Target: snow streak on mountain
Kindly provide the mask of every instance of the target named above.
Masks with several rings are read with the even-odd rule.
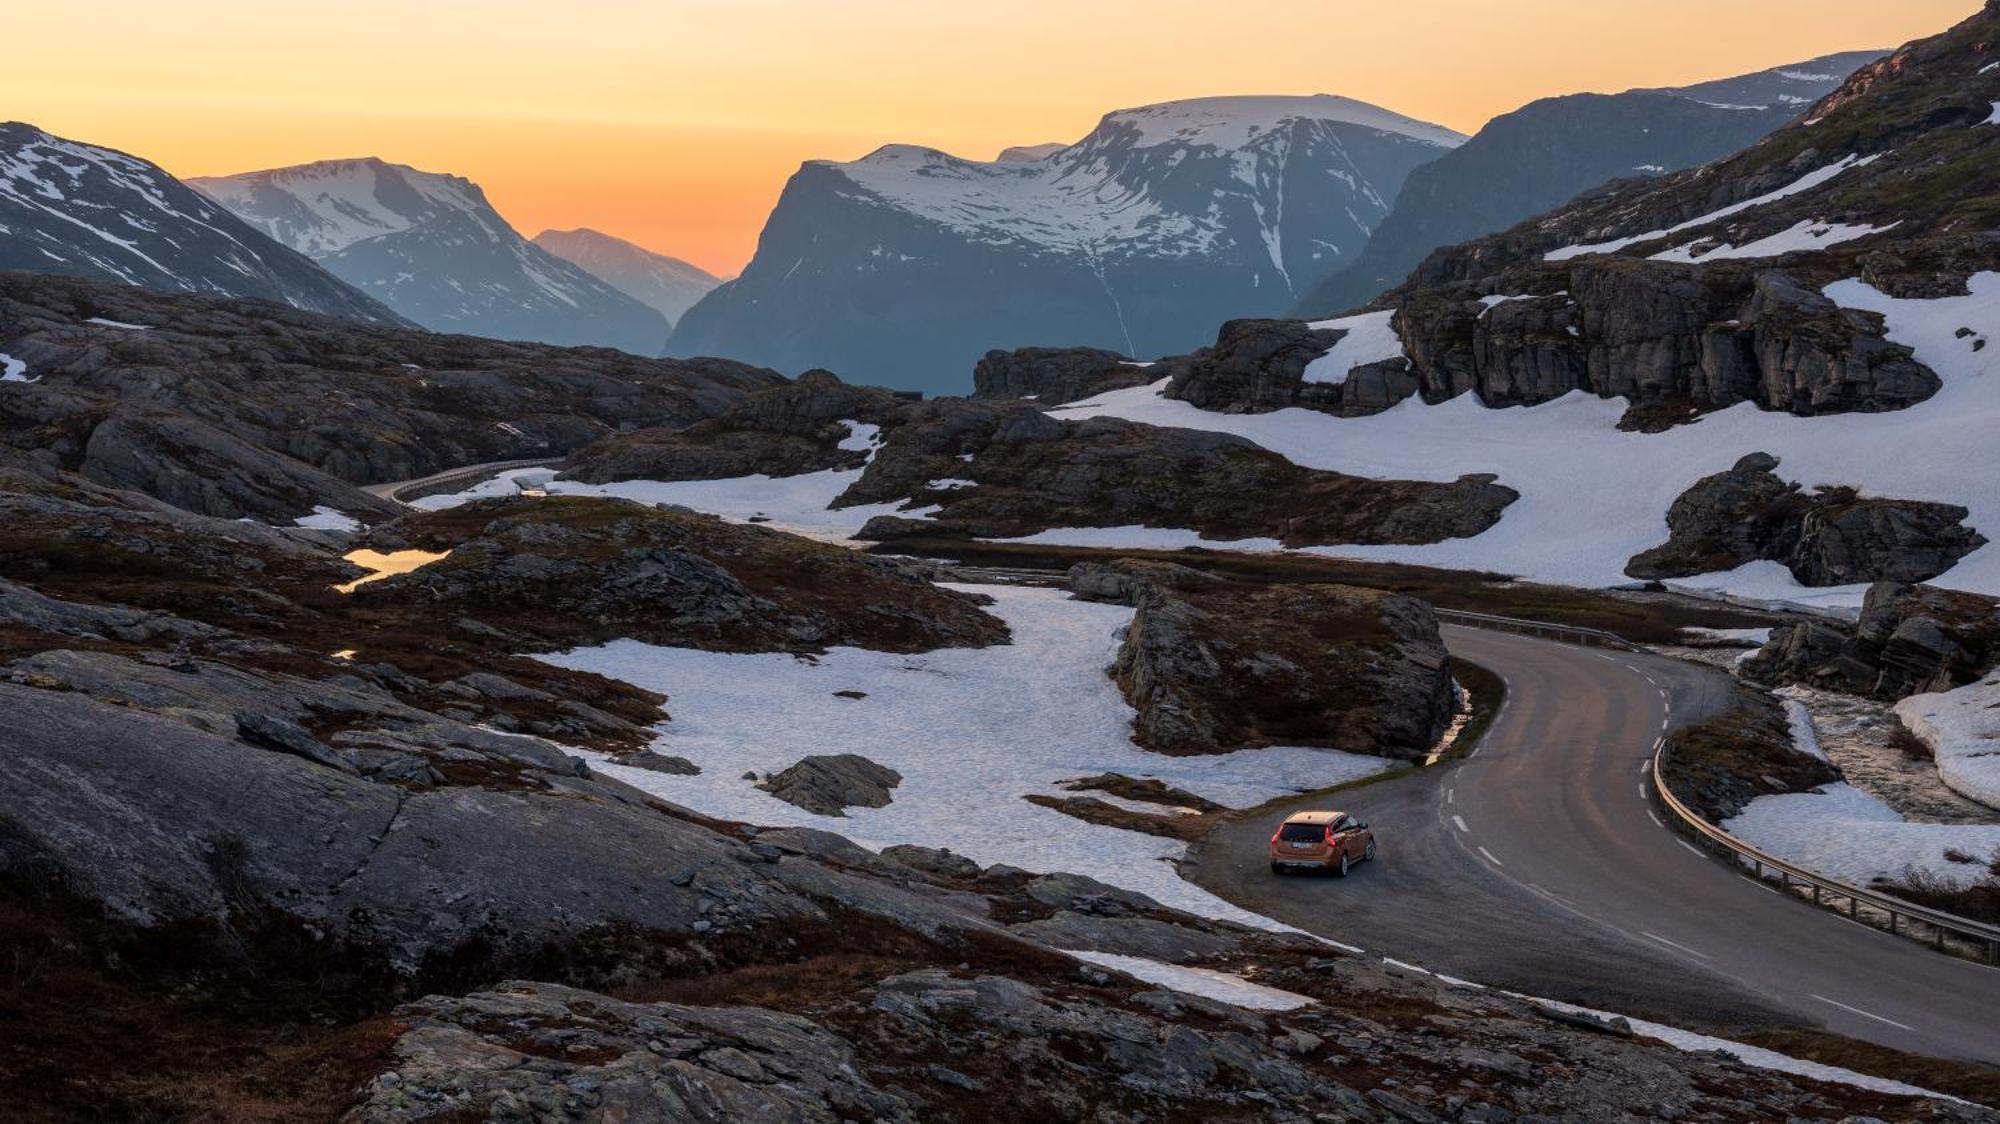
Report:
[[[1351,99],[1323,95],[1208,98],[1114,111],[1080,142],[1054,150],[1029,145],[986,163],[916,146],[888,145],[852,163],[809,161],[790,181],[742,277],[717,289],[686,315],[671,344],[673,354],[720,354],[790,370],[825,365],[858,380],[937,390],[963,389],[973,361],[989,348],[1035,343],[1096,345],[1143,357],[1193,347],[1223,318],[1280,313],[1337,263],[1359,252],[1411,170],[1460,144],[1462,135]]]

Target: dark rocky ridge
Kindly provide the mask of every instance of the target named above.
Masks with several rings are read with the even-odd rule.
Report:
[[[1136,711],[1134,739],[1147,748],[1174,754],[1216,753],[1271,745],[1309,745],[1420,760],[1436,745],[1456,704],[1447,655],[1430,607],[1412,598],[1346,586],[1315,584],[1252,585],[1213,578],[1182,568],[1125,561],[1108,567],[1081,565],[1071,571],[1070,586],[1081,597],[1136,605],[1137,611],[1110,672]]]
[[[1137,363],[1116,352],[1093,348],[1062,348],[1032,347],[1011,350],[991,350],[973,368],[973,398],[1027,398],[1048,406],[1076,401],[1109,391],[1144,384],[1158,377],[1147,364]]]
[[[31,382],[0,382],[0,441],[99,482],[144,491],[199,513],[287,522],[323,504],[368,520],[394,511],[356,486],[412,478],[462,464],[557,456],[623,428],[688,423],[723,412],[754,390],[779,383],[772,373],[718,360],[653,360],[600,349],[568,349],[363,325],[274,305],[160,294],[98,282],[0,272],[0,349],[24,362]],[[93,317],[147,326],[130,330],[88,324]]]
[[[1823,488],[1809,495],[1777,476],[1778,459],[1758,452],[1744,457],[1730,470],[1703,478],[1678,497],[1667,513],[1670,541],[1636,555],[1625,569],[1630,576],[1647,579],[1680,577],[1731,569],[1757,559],[1780,561],[1806,586],[1827,586],[1879,581],[1917,582],[1938,576],[1987,540],[1962,524],[1968,513],[1964,507],[1917,501],[1860,497],[1851,489]]]
[[[1538,100],[1488,122],[1465,144],[1413,172],[1359,257],[1322,282],[1303,300],[1297,314],[1311,319],[1361,306],[1402,281],[1432,250],[1502,230],[1608,181],[1676,171],[1733,154],[1790,121],[1857,68],[1879,57],[1881,52],[1850,52],[1684,88],[1632,90],[1617,94],[1582,93]]]

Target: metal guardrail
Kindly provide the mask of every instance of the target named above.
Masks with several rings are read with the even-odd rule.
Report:
[[[1837,907],[1826,898],[1845,899],[1847,916],[1859,922],[1863,905],[1888,916],[1888,932],[1919,938],[1909,921],[1930,927],[1929,943],[1942,950],[1949,933],[1982,947],[1984,961],[2000,965],[2000,928],[1828,878],[1763,852],[1714,825],[1684,804],[1664,781],[1662,770],[1673,744],[1664,738],[1655,752],[1652,764],[1653,786],[1660,802],[1677,824],[1693,832],[1699,840],[1721,848],[1746,861],[1759,881],[1769,881],[1766,871],[1773,872],[1787,893],[1795,884],[1810,888],[1813,903],[1832,909]]]
[[[1587,646],[1613,647],[1633,651],[1645,651],[1642,646],[1605,630],[1460,610],[1436,608],[1434,614],[1441,621],[1570,641]]]

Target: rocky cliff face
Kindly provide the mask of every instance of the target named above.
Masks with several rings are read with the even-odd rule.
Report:
[[[26,123],[11,122],[0,127],[0,270],[21,270],[142,286],[153,290],[251,298],[370,323],[404,324],[401,317],[141,158],[106,148],[57,137]]]
[[[1743,676],[1765,683],[1797,682],[1892,700],[1923,692],[1943,692],[1972,682],[2000,663],[2000,601],[1983,595],[1885,581],[1870,588],[1857,624],[1850,629],[1833,622],[1808,622],[1774,630],[1770,641],[1741,666]]]
[[[1216,753],[1268,745],[1308,745],[1420,760],[1434,747],[1449,720],[1455,702],[1447,656],[1429,605],[1415,599],[1350,587],[1316,584],[1251,585],[1212,578],[1158,564],[1123,562],[1077,566],[1069,580],[1079,596],[1133,604],[1138,608],[1110,672],[1135,710],[1134,739],[1147,748],[1174,754]]]
[[[1500,231],[1608,181],[1658,176],[1731,155],[1792,120],[1858,68],[1879,58],[1882,52],[1861,51],[1830,55],[1750,74],[1678,88],[1633,90],[1611,95],[1588,93],[1542,99],[1491,120],[1461,147],[1414,171],[1357,259],[1342,264],[1302,300],[1296,313],[1312,319],[1359,307],[1401,282],[1432,250]]]
[[[1987,540],[1963,525],[1966,508],[1915,501],[1859,497],[1850,489],[1824,489],[1808,495],[1776,475],[1777,459],[1760,453],[1744,457],[1731,470],[1703,478],[1675,501],[1667,514],[1670,541],[1634,557],[1626,570],[1631,576],[1650,579],[1680,577],[1731,569],[1757,559],[1780,561],[1806,586],[1829,586],[1881,581],[1918,582],[1938,576]]]
[[[22,364],[22,377],[0,382],[0,444],[30,451],[99,482],[133,488],[205,514],[287,521],[323,506],[369,519],[392,509],[356,486],[412,478],[462,464],[558,455],[622,428],[696,421],[728,409],[750,390],[778,384],[775,374],[721,361],[671,361],[362,325],[271,305],[160,295],[109,284],[21,274],[0,274],[0,350]]]
[[[670,354],[717,354],[794,372],[819,365],[858,379],[909,388],[958,393],[968,368],[989,349],[1038,344],[1096,347],[1142,358],[1189,349],[1220,318],[1281,313],[1336,259],[1356,253],[1410,171],[1462,141],[1460,135],[1347,99],[1319,98],[1216,98],[1112,112],[1083,140],[1036,160],[983,163],[911,146],[889,146],[853,163],[811,162],[794,175],[762,233],[757,254],[740,278],[719,288],[682,318]]]
[[[432,330],[563,345],[599,345],[648,356],[659,354],[670,330],[664,316],[589,272],[525,239],[494,210],[477,184],[461,178],[371,159],[330,161],[188,182],[249,224],[320,263],[325,269],[416,323]]]

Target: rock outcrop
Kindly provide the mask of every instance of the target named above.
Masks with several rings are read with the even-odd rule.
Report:
[[[901,500],[939,508],[931,517],[942,532],[1011,538],[1055,527],[1144,525],[1192,529],[1214,539],[1273,538],[1291,546],[1342,543],[1432,542],[1477,534],[1492,525],[1517,494],[1486,476],[1468,476],[1449,484],[1377,480],[1303,468],[1241,437],[1207,431],[1158,427],[1111,417],[1063,422],[1022,404],[928,403],[893,429],[860,479],[835,502],[841,505]]]
[[[850,386],[823,372],[811,372],[792,383],[756,393],[717,418],[678,429],[654,429],[613,436],[577,453],[563,475],[597,484],[632,478],[678,480],[861,469],[832,506],[890,503],[935,510],[925,522],[899,516],[873,517],[860,538],[1012,537],[1057,527],[1142,525],[1191,529],[1214,539],[1273,538],[1293,546],[1344,543],[1422,543],[1477,534],[1491,526],[1517,494],[1489,476],[1472,475],[1450,483],[1379,480],[1303,468],[1239,436],[1105,418],[1065,421],[1041,410],[1040,403],[1005,399],[906,401],[879,389]]]
[[[1434,748],[1455,704],[1447,656],[1431,608],[1416,599],[1345,586],[1314,584],[1257,585],[1217,580],[1191,581],[1177,569],[1119,563],[1106,567],[1087,564],[1072,570],[1072,586],[1098,598],[1121,583],[1137,609],[1110,672],[1135,710],[1134,739],[1147,748],[1174,754],[1214,753],[1270,745],[1310,745],[1416,760]]]
[[[847,807],[883,808],[892,802],[892,790],[902,782],[901,773],[856,754],[811,755],[762,781],[759,786],[777,798],[814,813],[829,816],[844,816]]]
[[[1097,348],[1074,347],[1064,348],[1030,347],[1011,350],[989,350],[973,368],[973,398],[1032,399],[1046,406],[1088,399],[1107,391],[1145,384],[1159,377],[1149,364],[1137,363],[1119,353]]]
[[[1869,588],[1858,622],[1851,629],[1832,622],[1804,622],[1775,629],[1766,645],[1740,665],[1741,675],[1762,683],[1802,683],[1894,701],[1918,693],[1946,691],[1973,682],[2000,663],[2000,599],[1928,586],[1882,582]]]
[[[970,595],[942,588],[893,562],[763,528],[621,500],[571,497],[520,498],[476,502],[436,512],[412,515],[382,528],[371,541],[449,552],[434,563],[357,588],[355,598],[450,620],[469,615],[538,649],[623,638],[732,651],[817,651],[836,644],[905,651],[1005,642],[1007,630]]]
[[[562,477],[597,484],[629,479],[675,480],[732,478],[760,474],[783,477],[827,469],[854,469],[866,463],[871,449],[855,438],[854,424],[878,425],[895,417],[902,403],[886,390],[848,385],[829,372],[815,370],[789,382],[755,393],[716,417],[682,429],[662,428],[617,435],[578,451],[565,466]]]
[[[1758,452],[1745,456],[1727,471],[1703,478],[1677,498],[1667,514],[1670,541],[1633,557],[1625,572],[1641,579],[1675,578],[1731,569],[1759,558],[1781,562],[1806,586],[1826,586],[1878,581],[1919,582],[1938,576],[1987,540],[1962,524],[1968,510],[1952,505],[1857,496],[1851,489],[1824,489],[1808,494],[1777,476],[1778,459]]]

